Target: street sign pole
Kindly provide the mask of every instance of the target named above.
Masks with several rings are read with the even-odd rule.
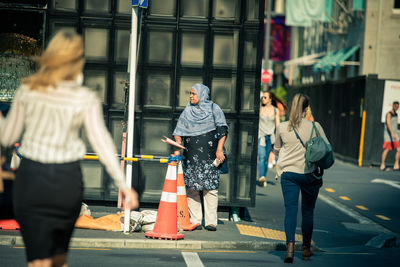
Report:
[[[133,157],[134,124],[135,116],[135,87],[136,83],[137,61],[138,18],[138,15],[140,11],[139,7],[142,8],[148,8],[148,0],[132,0],[132,12],[131,27],[130,50],[129,62],[128,66],[130,75],[129,83],[128,110],[127,139],[127,146],[126,155],[129,159]],[[132,186],[132,162],[128,162],[126,165],[126,183],[129,188],[133,187]],[[125,234],[129,232],[130,218],[130,210],[125,207],[124,214],[124,232]]]
[[[135,92],[136,78],[137,66],[136,61],[138,22],[138,17],[139,7],[132,6],[131,38],[130,47],[130,77],[129,94],[128,101],[129,99],[128,114],[127,137],[127,157],[133,157],[133,151],[134,129],[135,107]],[[126,183],[129,188],[133,187],[132,186],[132,162],[128,162],[126,165]],[[124,218],[124,233],[129,233],[130,217],[130,210],[125,207]]]

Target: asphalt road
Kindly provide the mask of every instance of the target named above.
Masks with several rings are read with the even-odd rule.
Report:
[[[382,229],[390,231],[396,235],[400,235],[400,189],[381,182],[370,182],[376,179],[388,180],[392,183],[400,182],[400,172],[382,172],[375,168],[360,168],[351,164],[337,162],[332,168],[326,171],[323,180],[323,186],[320,190],[320,196],[317,202],[314,217],[314,229],[313,240],[318,247],[325,249],[340,247],[363,246],[372,238],[379,234]],[[267,176],[268,187],[257,187],[257,198],[256,207],[248,209],[252,221],[274,229],[284,230],[284,208],[280,182],[274,179],[276,173],[270,169]],[[301,234],[301,210],[298,214],[298,225],[296,233]],[[365,231],[365,222],[368,218],[374,224]],[[368,210],[360,210],[360,206],[364,207]],[[345,208],[339,209],[338,205]],[[385,217],[379,217],[375,215],[381,215]],[[353,226],[350,230],[348,225]],[[381,219],[387,217],[389,220]]]
[[[313,242],[321,249],[309,262],[302,262],[300,252],[296,252],[295,263],[300,266],[396,266],[397,259],[400,255],[399,240],[396,248],[377,248],[366,246],[366,243],[379,234],[382,229],[400,237],[400,173],[390,172],[381,172],[376,168],[359,168],[350,164],[337,162],[334,167],[327,171],[324,177],[324,184],[320,191],[320,197],[317,202],[315,213]],[[284,251],[201,251],[160,250],[72,248],[69,255],[69,266],[175,266],[266,266],[288,266],[283,264]],[[284,209],[280,183],[274,179],[274,173],[272,169],[267,176],[268,187],[257,187],[257,196],[256,207],[248,209],[250,221],[246,222],[253,225],[283,231]],[[26,266],[24,248],[0,246],[0,266]],[[363,227],[366,223],[372,225],[373,230],[366,231]],[[301,216],[299,211],[297,234],[301,233],[300,225]]]
[[[206,266],[208,267],[225,266],[289,266],[283,263],[285,251],[190,251],[168,250],[146,250],[112,249],[72,249],[69,254],[68,265],[72,267],[76,266],[93,267],[111,266],[115,267],[126,266],[152,266],[196,267]],[[343,267],[348,266],[354,267],[377,266],[396,266],[397,258],[400,254],[400,249],[378,249],[353,247],[350,249],[336,249],[335,251],[318,253],[312,257],[310,261],[301,261],[301,252],[296,252],[294,263],[298,266],[323,266],[327,267],[339,266]],[[13,267],[26,266],[24,250],[21,248],[13,248],[0,246],[0,266],[5,267]]]
[[[376,168],[359,168],[353,165],[344,163],[339,163],[334,166],[333,170],[328,170],[325,176],[325,185],[321,192],[333,198],[337,201],[355,210],[364,216],[396,233],[400,235],[400,171],[383,172]],[[325,190],[329,188],[334,190],[334,192],[329,192]]]

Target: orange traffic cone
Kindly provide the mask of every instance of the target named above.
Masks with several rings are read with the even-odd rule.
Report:
[[[186,193],[182,166],[182,162],[178,160],[178,165],[177,186],[177,208],[178,206],[177,214],[178,218],[179,228],[184,230],[187,231],[191,231],[197,227],[197,225],[195,224],[191,224],[189,214]]]
[[[7,230],[15,230],[20,229],[20,225],[15,220],[11,219],[7,219],[5,220],[0,220],[0,229]]]
[[[168,163],[168,168],[158,209],[157,216],[153,231],[147,232],[146,231],[145,236],[149,238],[160,239],[166,239],[175,240],[184,238],[184,234],[178,233],[177,230],[177,182],[176,161],[171,161],[173,162]]]

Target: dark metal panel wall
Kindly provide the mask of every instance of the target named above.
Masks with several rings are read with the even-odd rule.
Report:
[[[226,146],[228,150],[230,173],[221,176],[220,205],[227,206],[254,206],[257,157],[257,141],[260,81],[264,17],[264,0],[236,0],[228,1],[206,0],[151,0],[147,10],[143,10],[139,19],[142,23],[140,28],[135,125],[135,154],[152,154],[166,157],[173,150],[159,141],[161,135],[171,135],[179,116],[187,102],[182,99],[192,81],[201,82],[210,87],[212,100],[223,108],[230,127],[230,131]],[[86,43],[98,43],[94,47],[86,49],[88,56],[85,71],[85,80],[88,86],[97,88],[102,95],[105,120],[113,134],[115,141],[121,133],[117,123],[125,121],[124,114],[123,96],[120,80],[125,77],[128,61],[124,50],[129,50],[129,38],[126,38],[131,22],[129,1],[114,0],[104,1],[95,6],[84,0],[74,0],[61,2],[52,0],[49,4],[46,34],[47,38],[61,28],[74,29],[83,34]],[[141,194],[143,203],[158,203],[160,197],[166,170],[166,164],[148,162],[134,163],[133,184]],[[116,201],[117,190],[100,164],[87,163],[86,173],[88,185],[85,189],[85,199]],[[191,53],[184,44],[192,44],[199,39],[203,46],[203,56]],[[227,45],[233,55],[227,56],[228,49],[222,49]],[[102,46],[105,54],[100,53]]]
[[[345,81],[330,82],[288,88],[288,101],[290,102],[294,95],[299,92],[306,94],[310,97],[310,104],[314,118],[321,124],[328,138],[332,145],[334,151],[339,157],[355,163],[358,161],[362,116],[362,102],[364,97],[365,83],[365,77],[356,77],[358,78],[349,79]]]

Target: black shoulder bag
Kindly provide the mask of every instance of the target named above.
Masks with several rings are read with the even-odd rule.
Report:
[[[309,140],[304,144],[297,132],[295,128],[293,128],[296,136],[302,145],[306,149],[305,156],[305,160],[307,165],[309,166],[313,164],[320,169],[317,173],[313,173],[313,176],[318,179],[322,177],[324,169],[330,168],[334,163],[334,159],[333,152],[331,146],[324,141],[315,125],[315,122],[312,122],[313,126]],[[316,135],[317,136],[313,137],[314,130]]]

